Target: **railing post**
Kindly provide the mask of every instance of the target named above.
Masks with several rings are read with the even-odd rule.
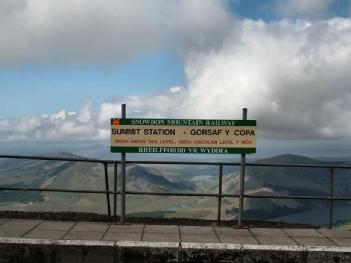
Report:
[[[239,206],[238,222],[238,226],[242,226],[243,215],[244,205],[244,200],[245,182],[245,168],[246,156],[245,154],[241,154],[240,176],[240,181]],[[243,108],[242,113],[242,119],[245,120],[247,119],[247,108]]]
[[[107,203],[108,215],[110,218],[111,214],[110,202],[109,189],[108,172],[108,170],[107,163],[104,163],[104,167],[105,181],[105,188],[107,192],[106,195]]]
[[[116,223],[117,219],[117,162],[115,162],[114,165],[114,199],[113,206],[114,204],[114,209],[113,213],[114,223]]]
[[[220,164],[219,169],[219,179],[218,186],[219,184],[218,191],[218,202],[217,219],[217,223],[219,226],[221,219],[221,209],[222,193],[222,185],[223,169],[223,164]]]
[[[331,168],[330,170],[330,174],[329,191],[329,228],[332,229],[333,227],[333,215],[334,197],[334,168]]]
[[[125,220],[125,193],[126,175],[126,153],[121,153],[121,167],[122,171],[121,186],[121,210],[120,221],[123,223]],[[121,114],[122,119],[126,118],[126,104],[122,104],[121,107]]]

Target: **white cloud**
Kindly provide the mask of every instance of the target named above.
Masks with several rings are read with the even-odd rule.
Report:
[[[127,61],[138,54],[166,49],[192,45],[206,45],[221,38],[228,24],[229,16],[225,10],[226,0],[174,0],[170,1],[158,0],[68,0],[1,0],[0,5],[0,66],[46,63],[53,64],[87,64],[91,63],[116,64]]]
[[[120,103],[127,103],[127,116],[132,117],[207,118],[241,118],[241,107],[249,107],[249,118],[258,119],[259,135],[268,138],[308,138],[312,139],[329,138],[351,138],[351,92],[351,19],[334,18],[329,20],[314,22],[283,20],[268,24],[261,21],[239,20],[219,46],[208,49],[191,50],[184,58],[186,79],[186,87],[173,87],[162,92],[147,96],[134,96],[119,98],[103,103],[95,110],[91,102],[83,103],[81,111],[76,114],[68,114],[65,109],[49,116],[35,116],[27,118],[0,119],[0,140],[35,139],[44,140],[91,139],[109,139],[109,119],[120,115]]]
[[[277,0],[277,4],[276,9],[277,13],[285,17],[295,17],[313,19],[319,18],[326,14],[328,7],[334,0]]]
[[[249,116],[258,120],[260,133],[272,138],[323,138],[351,136],[351,123],[345,122],[351,115],[351,77],[350,73],[351,61],[351,19],[333,19],[324,21],[312,23],[301,21],[294,22],[287,20],[269,24],[245,20],[238,24],[232,35],[228,37],[221,48],[211,53],[200,53],[187,59],[186,68],[188,83],[187,99],[183,107],[184,115],[189,114],[195,117],[240,117],[240,108],[249,107]]]

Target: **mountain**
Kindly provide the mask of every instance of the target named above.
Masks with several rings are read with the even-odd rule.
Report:
[[[297,168],[275,167],[248,167],[247,174],[246,188],[249,193],[260,195],[286,195],[315,196],[323,196],[327,197],[329,194],[330,170],[323,168]],[[254,219],[261,218],[276,220],[287,220],[287,215],[298,223],[309,218],[309,224],[317,221],[326,224],[328,219],[327,215],[324,220],[318,220],[319,215],[313,211],[319,210],[328,211],[329,201],[306,200],[290,199],[254,199],[247,199],[246,206],[249,209],[245,212],[246,218]],[[293,164],[338,165],[349,165],[349,163],[337,161],[330,162],[322,161],[302,156],[287,154],[257,161],[257,163]],[[334,192],[336,196],[351,196],[351,170],[336,169],[334,180]]]
[[[173,181],[168,180],[165,176],[155,174],[149,171],[147,167],[143,167],[138,165],[134,165],[127,168],[127,188],[131,190],[144,191],[167,192],[184,192],[188,191],[189,192],[196,191],[196,185],[190,181],[183,180]]]
[[[102,164],[76,162],[5,159],[0,161],[0,186],[15,187],[39,187],[90,190],[105,190],[104,168]],[[218,193],[218,166],[170,165],[156,164],[140,165],[132,164],[127,166],[127,191],[168,192],[187,192]],[[246,194],[265,195],[303,195],[328,196],[330,170],[317,168],[255,167],[247,166],[245,185]],[[92,194],[45,192],[32,192],[0,191],[0,210],[50,211],[73,211],[106,213],[106,194]],[[127,195],[127,215],[134,216],[181,217],[193,218],[216,219],[217,198],[211,197],[176,197],[144,195]],[[269,199],[245,198],[245,219],[283,220],[284,221],[326,224],[326,219],[320,219],[320,213],[328,210],[328,202],[309,200]],[[321,164],[351,165],[347,162],[336,160],[330,162],[297,155],[286,154],[256,161],[257,165],[262,163]],[[234,194],[239,193],[239,167],[229,167],[224,167],[223,184],[223,193]],[[335,195],[350,196],[351,174],[350,170],[337,169],[335,175]],[[229,219],[237,216],[238,198],[222,198],[222,219]],[[351,218],[351,212],[343,211],[339,201],[335,206],[342,212],[336,212],[337,219],[345,220]],[[62,152],[50,154],[53,156],[75,158],[80,156]],[[109,187],[113,190],[113,167],[109,164]],[[118,188],[120,188],[121,176],[120,166],[118,166]]]

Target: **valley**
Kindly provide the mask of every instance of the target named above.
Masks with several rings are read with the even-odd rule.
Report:
[[[21,160],[7,159],[0,161],[0,183],[2,187],[42,187],[58,189],[105,190],[104,169],[102,164],[76,162]],[[128,165],[126,191],[198,193],[218,193],[218,167],[214,166],[170,165]],[[246,194],[265,195],[290,195],[327,196],[329,192],[329,173],[328,169],[307,168],[258,167],[247,167],[245,186]],[[102,194],[43,192],[0,191],[0,209],[4,211],[16,211],[91,212],[103,214],[107,214],[106,195]],[[217,213],[217,197],[186,197],[142,195],[126,195],[126,216],[145,217],[216,219]],[[323,225],[328,224],[328,202],[324,201],[306,200],[255,198],[245,198],[244,219],[277,221]],[[224,194],[237,194],[239,190],[239,167],[224,167],[222,190]],[[336,173],[334,190],[336,196],[351,196],[351,171],[338,169]],[[258,160],[257,163],[288,163],[311,164],[327,164],[326,162],[302,156],[292,155],[281,155],[266,159]],[[223,198],[221,216],[223,220],[236,219],[238,211],[238,198]],[[335,202],[335,222],[350,222],[351,215],[349,202]],[[109,165],[109,187],[113,190],[113,167]],[[59,153],[60,157],[80,157],[69,153]],[[333,161],[340,165],[349,165],[348,161]],[[120,169],[118,165],[118,190],[120,186]],[[118,196],[117,212],[119,212],[120,201]]]

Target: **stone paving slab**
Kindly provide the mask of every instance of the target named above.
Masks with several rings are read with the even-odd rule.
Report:
[[[176,234],[172,233],[168,234],[156,233],[144,233],[142,240],[142,241],[159,242],[180,242],[180,237],[178,233]]]
[[[1,225],[0,224],[0,229],[10,229],[19,230],[28,231],[32,229],[38,225],[43,221],[39,220],[26,220],[12,219]]]
[[[132,224],[130,225],[111,225],[109,229],[109,232],[113,232],[130,233],[141,233],[143,231],[144,227],[144,225],[140,224]]]
[[[26,238],[45,239],[62,239],[66,232],[67,231],[49,230],[36,230],[38,229],[31,231],[22,237]]]
[[[215,232],[220,235],[233,235],[238,236],[236,235],[243,236],[250,236],[252,235],[248,229],[237,229],[229,227],[214,227]]]
[[[105,232],[109,226],[109,224],[105,223],[97,223],[83,222],[79,222],[70,230],[73,231],[78,231],[89,232],[94,231]]]
[[[11,219],[4,218],[0,218],[0,224],[6,223],[6,222],[10,220]]]
[[[258,236],[273,236],[271,237],[280,236],[287,236],[287,235],[284,231],[280,229],[268,228],[251,228],[250,231],[253,235]]]
[[[275,244],[284,245],[297,245],[297,244],[294,240],[289,237],[280,236],[275,237],[267,236],[258,236],[256,237],[260,244],[265,245],[277,245]]]
[[[335,237],[331,237],[330,240],[331,240],[338,245],[344,247],[351,247],[351,238],[347,238],[337,237],[333,238]]]
[[[351,238],[351,232],[348,230],[330,229],[319,229],[318,232],[319,232],[323,235],[327,237],[338,237]]]
[[[323,237],[323,235],[316,230],[314,229],[293,229],[289,228],[291,229],[284,229],[282,230],[290,236],[295,237]]]
[[[336,246],[336,244],[328,239],[327,238],[313,237],[295,237],[294,239],[299,245],[310,246]]]
[[[63,239],[76,240],[101,240],[104,234],[104,232],[98,231],[88,231],[90,232],[84,231],[69,231],[63,238]]]
[[[5,228],[7,229],[0,229],[0,237],[10,237],[19,238],[21,237],[28,232],[29,232],[29,230],[17,229]]]
[[[189,235],[193,234],[200,235],[198,234],[205,235],[213,235],[215,234],[213,228],[211,227],[192,226],[180,226],[180,231],[182,235],[184,234]]]
[[[211,235],[197,234],[181,234],[181,241],[184,242],[190,242],[207,243],[221,243],[215,234]]]
[[[129,233],[119,232],[121,233],[113,232],[107,232],[103,238],[103,240],[116,241],[141,241],[141,239],[142,233]]]
[[[243,236],[237,235],[219,235],[219,236],[221,243],[239,244],[250,244],[255,245],[259,244],[255,238],[251,236],[247,236],[241,235]]]
[[[172,234],[179,234],[179,227],[176,225],[146,225],[144,229],[145,234],[146,233],[150,232],[151,233],[155,233]]]
[[[45,221],[41,223],[36,227],[36,230],[41,230],[46,231],[44,230],[62,231],[67,231],[71,228],[77,223],[75,222],[56,221]]]

